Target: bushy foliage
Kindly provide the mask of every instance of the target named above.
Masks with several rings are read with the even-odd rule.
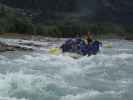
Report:
[[[39,23],[33,22],[32,17],[27,16],[19,15],[15,9],[10,8],[3,6],[4,7],[0,7],[0,33],[10,32],[17,33],[33,34],[38,35],[50,36],[57,37],[71,37],[75,36],[75,33],[84,33],[89,31],[95,33],[95,35],[108,35],[108,33],[130,33],[132,36],[133,30],[133,24],[125,24],[127,25],[121,24],[116,24],[109,22],[100,23],[96,22],[94,23],[87,21],[83,21],[80,19],[74,16],[75,17],[67,17],[63,20],[55,19],[45,22]]]

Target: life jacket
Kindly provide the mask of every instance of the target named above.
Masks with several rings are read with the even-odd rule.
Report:
[[[93,41],[93,42],[89,44],[85,44],[84,41],[80,46],[81,54],[84,55],[88,55],[97,54],[99,52],[100,46],[103,44],[101,42],[97,41]]]
[[[94,41],[91,45],[91,49],[92,53],[91,51],[92,54],[97,54],[98,50],[99,52],[100,46],[102,46],[102,43],[98,41]]]

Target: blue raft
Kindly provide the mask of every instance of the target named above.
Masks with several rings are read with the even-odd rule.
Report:
[[[65,41],[64,45],[63,43],[60,48],[61,48],[63,52],[77,53],[78,54],[85,56],[86,55],[91,56],[89,55],[94,55],[98,53],[100,48],[102,45],[102,43],[98,41],[94,41],[89,44],[86,44],[85,41],[81,40],[83,39],[77,38],[75,39],[67,39],[69,40]]]

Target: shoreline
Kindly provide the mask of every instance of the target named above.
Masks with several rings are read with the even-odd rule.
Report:
[[[50,37],[41,35],[28,34],[14,33],[2,33],[1,35],[0,33],[0,37],[7,38],[13,38],[27,40],[40,40],[40,41],[44,39],[54,38],[57,39],[62,39],[66,37],[52,37],[48,36]],[[96,39],[100,40],[107,39],[116,39],[127,40],[133,42],[133,35],[129,36],[130,35],[125,36],[127,35],[120,35],[113,33],[111,33],[106,35],[102,34],[98,35],[93,35],[93,38]]]

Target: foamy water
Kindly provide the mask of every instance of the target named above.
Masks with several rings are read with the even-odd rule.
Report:
[[[72,59],[71,57],[60,55],[56,56],[41,52],[22,52],[16,51],[12,52],[0,53],[0,100],[132,100],[133,96],[133,43],[127,41],[121,40],[109,40],[104,42],[103,44],[112,43],[113,48],[102,48],[100,53],[94,56],[86,57],[86,56],[79,59]]]

